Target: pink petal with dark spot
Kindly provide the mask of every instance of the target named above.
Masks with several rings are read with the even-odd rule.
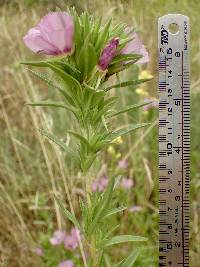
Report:
[[[42,18],[37,26],[29,30],[29,32],[25,35],[23,39],[25,44],[29,48],[34,52],[49,55],[56,55],[70,52],[72,48],[73,44],[74,28],[73,18],[66,12],[51,12]]]

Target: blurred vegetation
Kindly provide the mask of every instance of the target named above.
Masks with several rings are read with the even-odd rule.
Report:
[[[50,128],[62,135],[69,124],[73,123],[72,118],[62,111],[57,111],[52,114],[51,110],[38,108],[27,108],[23,105],[30,100],[46,98],[55,96],[55,92],[29,75],[27,71],[19,65],[20,61],[37,57],[25,48],[22,38],[29,28],[36,24],[41,17],[49,11],[58,8],[63,9],[70,5],[75,5],[78,11],[87,10],[96,16],[102,15],[105,20],[112,15],[115,22],[124,21],[136,27],[141,33],[142,38],[150,53],[151,61],[146,67],[155,78],[143,88],[152,97],[157,97],[157,18],[167,13],[181,13],[189,16],[191,21],[191,87],[192,109],[191,116],[192,120],[191,157],[191,213],[190,254],[192,267],[199,267],[200,243],[200,179],[200,146],[199,142],[200,128],[199,106],[200,102],[200,80],[199,76],[200,62],[200,45],[199,30],[200,18],[199,14],[200,6],[200,0],[126,0],[101,0],[64,1],[42,0],[10,0],[0,2],[0,44],[1,48],[0,57],[1,68],[0,77],[1,82],[0,115],[0,253],[0,266],[4,267],[33,266],[55,266],[48,262],[44,264],[38,256],[33,253],[33,249],[42,244],[47,250],[49,257],[53,257],[53,252],[48,246],[48,239],[54,230],[60,227],[68,228],[52,198],[53,193],[58,192],[62,198],[68,202],[66,195],[70,191],[72,203],[76,210],[78,197],[82,195],[80,175],[74,172],[69,160],[61,155],[59,150],[50,144],[38,134],[36,128]],[[157,167],[158,157],[157,127],[156,120],[158,115],[156,109],[145,113],[141,111],[121,117],[121,121],[114,121],[118,125],[122,123],[141,121],[153,121],[149,129],[142,129],[135,134],[124,139],[122,145],[116,145],[114,154],[106,153],[94,171],[94,175],[98,176],[108,168],[107,163],[114,168],[120,153],[122,158],[127,157],[130,166],[125,175],[134,178],[135,186],[129,195],[124,192],[118,192],[116,197],[122,202],[143,207],[140,212],[123,215],[121,221],[121,229],[123,233],[130,232],[144,236],[148,236],[149,242],[143,249],[138,261],[139,267],[156,267],[158,263],[158,177]],[[143,100],[143,96],[137,94],[135,88],[128,88],[114,92],[121,96],[122,101],[134,103]],[[119,255],[119,248],[112,252],[114,259]],[[126,253],[126,247],[121,249],[120,254]],[[131,72],[125,74],[131,76]],[[138,74],[143,70],[139,69]]]

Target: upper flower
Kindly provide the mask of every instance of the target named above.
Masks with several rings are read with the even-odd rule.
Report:
[[[70,235],[66,235],[64,239],[64,245],[66,249],[73,250],[77,248],[78,247],[78,243],[80,236],[80,231],[76,228],[72,228],[71,231]]]
[[[121,52],[123,54],[135,54],[142,55],[142,58],[137,61],[137,64],[143,64],[149,62],[149,55],[145,47],[142,42],[137,33],[133,32],[131,36],[133,39],[125,46]]]
[[[125,189],[131,189],[129,188],[133,187],[134,184],[132,179],[130,178],[123,178],[121,182],[121,186]]]
[[[65,232],[61,230],[58,230],[54,232],[53,237],[50,238],[50,243],[53,245],[60,245],[64,240],[65,236]]]
[[[51,12],[42,18],[38,25],[35,27],[30,29],[27,34],[22,38],[27,47],[33,51],[33,52],[38,53],[49,55],[58,55],[64,53],[70,53],[72,49],[74,32],[74,27],[73,18],[66,12]]]
[[[105,176],[101,177],[101,178],[97,180],[97,179],[94,180],[92,184],[92,191],[94,192],[98,192],[96,191],[101,192],[103,192],[106,188],[108,184],[109,181],[107,176]]]
[[[59,267],[74,267],[74,265],[72,261],[70,260],[64,260],[66,261],[62,261],[58,266]]]
[[[99,62],[98,64],[100,69],[104,71],[105,70],[106,70],[109,65],[114,57],[116,53],[117,48],[119,44],[119,38],[113,38],[107,45],[102,52],[100,57]]]

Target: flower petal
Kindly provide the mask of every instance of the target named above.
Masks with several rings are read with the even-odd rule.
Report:
[[[133,33],[132,36],[133,40],[132,40],[126,45],[122,51],[122,54],[138,54],[144,56],[136,62],[138,63],[136,64],[143,64],[149,62],[149,55],[145,47],[142,42],[137,33]]]
[[[60,267],[73,267],[74,265],[72,261],[70,260],[67,260],[60,262],[61,263],[57,266]]]
[[[61,230],[56,230],[58,231],[55,231],[52,238],[50,238],[50,243],[55,246],[55,245],[59,245],[60,244],[64,241],[65,237],[65,232]]]
[[[66,12],[51,12],[41,19],[41,20],[38,25],[43,36],[47,41],[55,46],[61,53],[64,52],[68,52],[71,50],[72,46],[74,33],[74,29],[73,18]]]
[[[43,38],[41,33],[39,29],[35,27],[35,28],[30,29],[27,34],[23,37],[23,40],[26,46],[34,52],[37,53],[45,54],[49,55],[53,55],[57,54],[58,51],[57,50],[53,45],[49,43],[45,40]]]

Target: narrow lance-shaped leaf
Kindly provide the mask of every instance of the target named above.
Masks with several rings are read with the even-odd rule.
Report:
[[[89,34],[85,41],[79,55],[78,54],[79,62],[79,66],[81,70],[82,76],[85,77],[89,74],[96,65],[97,63],[97,57],[96,52],[93,46],[90,42],[90,37]]]
[[[148,105],[153,102],[150,101],[149,102],[141,103],[137,104],[129,105],[124,108],[119,110],[120,111],[113,112],[107,115],[107,117],[113,117],[126,112],[131,111],[137,108],[144,107],[142,106]]]
[[[108,240],[104,242],[104,247],[108,247],[114,245],[122,243],[131,242],[144,242],[148,240],[147,238],[139,236],[127,235],[118,235],[120,236],[115,236]]]
[[[111,140],[111,141],[117,138],[117,137],[125,135],[135,130],[146,126],[150,124],[151,123],[144,123],[140,124],[136,124],[130,125],[127,127],[123,128],[111,133],[109,137]]]
[[[53,142],[63,149],[63,150],[68,153],[67,154],[79,164],[79,161],[77,156],[74,151],[70,148],[63,142],[58,138],[52,134],[47,132],[47,131],[40,129],[39,128],[39,132]]]
[[[68,130],[70,131],[66,131],[70,134],[71,134],[79,140],[89,148],[90,146],[90,144],[86,138],[80,134],[71,130]]]
[[[100,53],[102,49],[103,49],[105,45],[108,40],[110,26],[112,21],[112,19],[110,19],[107,23],[103,29],[99,34],[99,36],[95,45],[95,49],[97,53],[97,56],[100,56]]]
[[[73,84],[76,88],[77,89],[81,90],[82,89],[80,83],[74,78],[70,75],[65,72],[60,68],[48,62],[47,65],[49,67],[56,73],[65,81],[69,82],[69,84]]]
[[[118,55],[115,57],[114,58],[112,61],[112,65],[111,66],[117,63],[122,63],[120,62],[124,63],[129,61],[133,61],[135,62],[139,60],[141,57],[142,59],[142,55],[134,54],[121,54],[119,55]]]
[[[113,88],[120,88],[124,87],[133,86],[140,85],[138,84],[144,83],[151,80],[152,78],[148,79],[144,79],[132,80],[124,82],[123,82],[116,84],[110,86],[104,89],[106,91],[108,91],[112,89]]]
[[[127,69],[135,63],[137,63],[135,62],[139,60],[135,60],[129,61],[131,62],[125,64],[123,63],[111,65],[108,69],[108,71],[106,75],[106,79],[107,79],[114,74],[116,74],[122,71]]]
[[[133,251],[128,257],[124,259],[120,262],[113,267],[133,267],[133,265],[137,259],[139,254],[139,250],[137,249]]]
[[[35,106],[50,107],[63,108],[68,110],[74,113],[75,111],[74,109],[69,107],[62,103],[50,101],[38,101],[36,102],[27,103],[24,105]]]
[[[48,63],[47,63],[50,68],[62,79],[64,83],[68,85],[71,90],[71,92],[73,95],[74,96],[73,99],[75,102],[76,100],[80,107],[81,105],[82,107],[82,101],[81,103],[82,95],[82,88],[79,82],[74,78],[70,75],[68,74],[60,68],[52,64]]]
[[[76,215],[74,215],[69,211],[65,208],[61,201],[54,195],[54,197],[60,208],[63,213],[67,218],[68,219],[75,225],[73,226],[75,226],[79,229],[81,230],[81,227],[78,221],[75,216]]]
[[[107,218],[115,214],[123,211],[127,209],[126,207],[117,207],[119,208],[115,208],[110,210],[105,214],[103,218]]]
[[[36,77],[47,83],[47,84],[60,91],[65,98],[68,103],[74,106],[75,105],[73,100],[66,91],[67,90],[65,90],[61,87],[57,85],[53,82],[49,76],[43,73],[37,72],[30,69],[27,70]]]
[[[102,20],[102,17],[101,17],[97,19],[94,23],[93,29],[91,37],[93,40],[93,44],[94,46],[97,40],[101,24]]]
[[[70,75],[74,77],[75,79],[79,80],[81,72],[77,69],[71,64],[70,64],[67,62],[57,61],[59,62],[55,62],[54,65],[55,65],[62,68],[62,69]]]
[[[112,195],[115,181],[115,177],[112,177],[106,190],[103,195],[102,202],[101,200],[100,206],[96,214],[95,214],[91,224],[89,228],[89,232],[92,233],[94,231],[95,227],[99,220],[103,215],[105,215],[107,209],[109,209],[110,202],[112,198]]]
[[[113,37],[120,36],[123,32],[124,34],[124,28],[125,30],[126,24],[124,23],[120,23],[115,26],[114,27],[111,31],[110,34],[110,38],[115,38]],[[121,43],[121,40],[120,41]]]
[[[25,61],[27,62],[22,62],[19,64],[26,65],[27,65],[39,67],[47,67],[47,61]]]
[[[49,67],[49,63],[61,68],[65,69],[65,71],[71,75],[75,76],[79,76],[80,75],[80,71],[78,70],[73,66],[66,62],[61,61],[62,59],[61,57],[61,60],[56,59],[55,61],[55,59],[43,61],[33,61],[21,62],[21,64],[26,65],[40,67]]]

